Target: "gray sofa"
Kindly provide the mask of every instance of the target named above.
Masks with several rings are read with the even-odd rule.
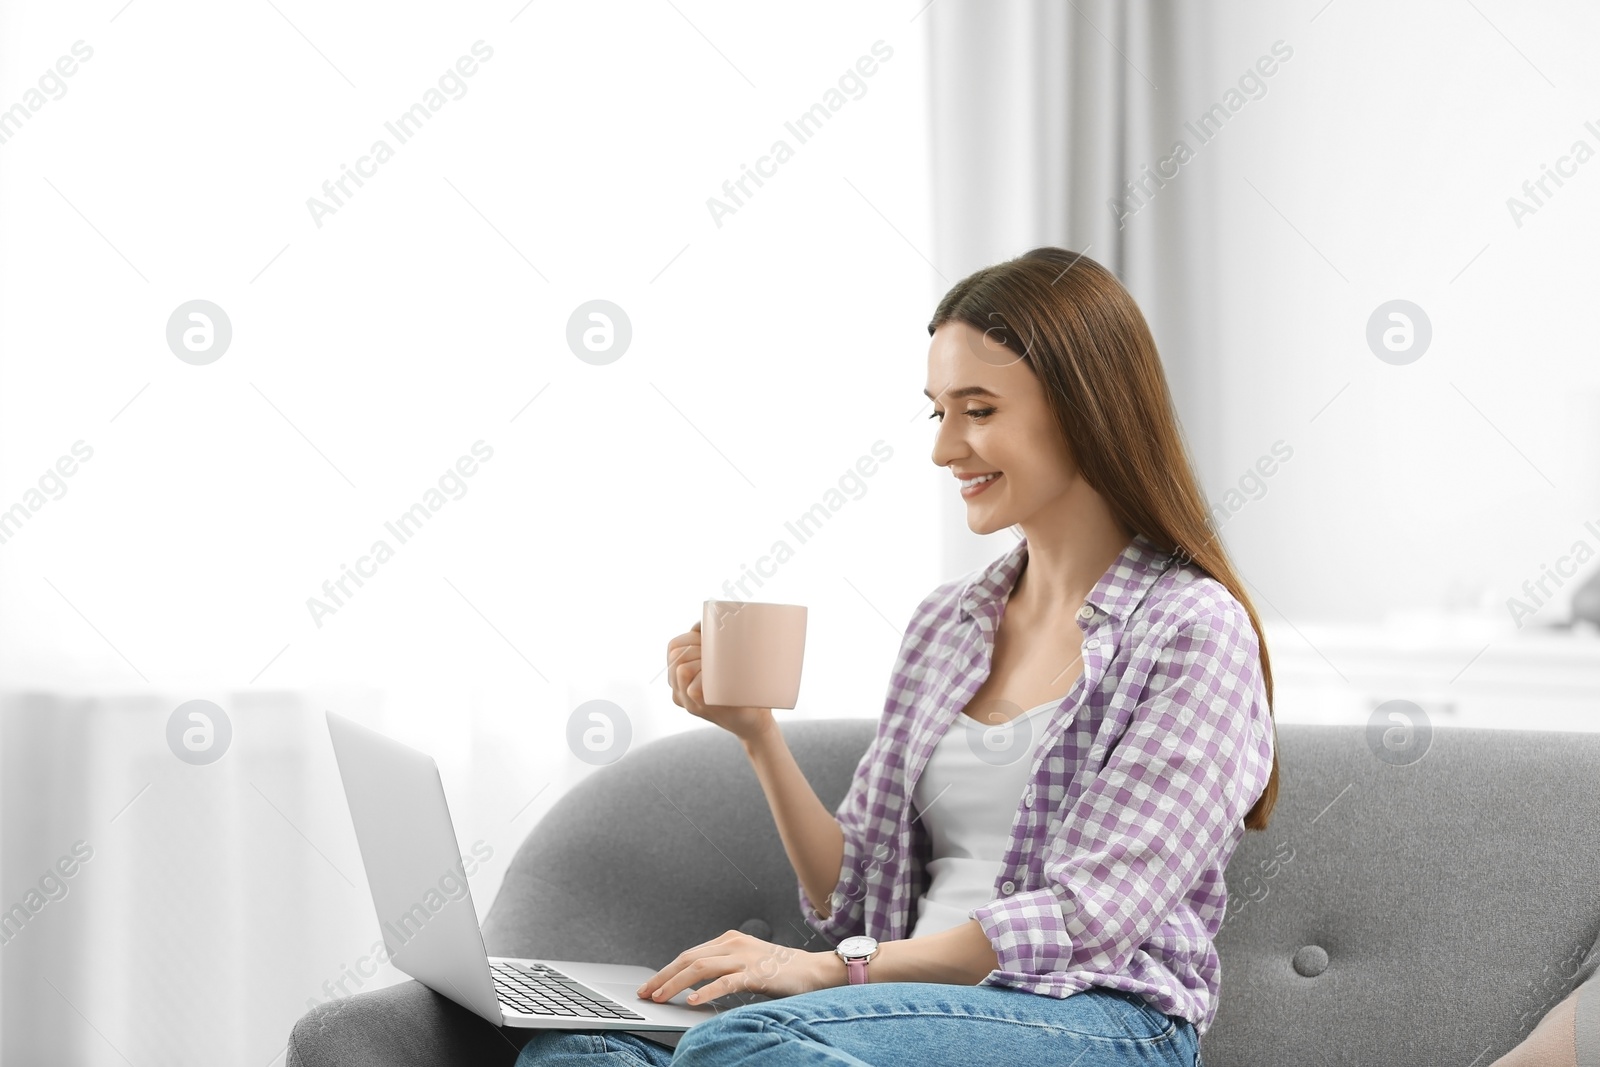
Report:
[[[1201,1045],[1207,1067],[1280,1067],[1284,1064],[1484,1067],[1524,1038],[1541,1016],[1573,987],[1574,961],[1591,951],[1600,929],[1600,734],[1437,728],[1423,758],[1405,766],[1379,759],[1361,727],[1287,724],[1278,727],[1282,791],[1268,830],[1247,833],[1227,872],[1231,905],[1217,940],[1224,985],[1217,1019]],[[795,948],[829,948],[801,921],[795,880],[755,776],[735,738],[710,726],[654,741],[594,773],[560,799],[517,851],[483,928],[490,954],[665,965],[684,948],[734,927]],[[288,1067],[510,1065],[527,1035],[491,1026],[413,981],[317,1007],[296,1023],[289,1042]],[[801,768],[831,810],[841,798],[876,725],[865,718],[786,723],[783,730]]]

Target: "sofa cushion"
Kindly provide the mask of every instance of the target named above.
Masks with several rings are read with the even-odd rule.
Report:
[[[1266,831],[1248,833],[1226,869],[1229,905],[1216,941],[1222,974],[1218,1018],[1202,1041],[1204,1061],[1217,1067],[1251,1067],[1312,1062],[1323,1049],[1329,1062],[1395,1067],[1488,1064],[1526,1040],[1534,1023],[1571,991],[1575,960],[1587,956],[1600,932],[1600,853],[1593,828],[1600,823],[1600,793],[1592,788],[1600,766],[1600,733],[1439,726],[1414,750],[1392,750],[1362,726],[1283,723],[1279,728],[1280,794]]]

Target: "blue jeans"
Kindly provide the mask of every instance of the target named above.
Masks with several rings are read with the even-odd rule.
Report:
[[[1190,1021],[1160,1013],[1136,995],[1094,986],[1063,999],[995,986],[891,982],[837,987],[733,1007],[687,1030],[675,1050],[620,1031],[538,1031],[523,1049],[516,1067],[643,1067],[822,1065],[830,1067],[923,1067],[934,1064],[1015,1063],[1072,1064],[1078,1067],[1200,1067],[1198,1036]]]

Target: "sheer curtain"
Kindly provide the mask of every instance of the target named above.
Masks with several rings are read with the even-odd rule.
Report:
[[[950,284],[974,270],[1042,245],[1058,245],[1089,255],[1115,272],[1139,302],[1155,335],[1196,464],[1216,462],[1218,410],[1214,319],[1216,271],[1203,269],[1213,247],[1214,177],[1205,167],[1170,164],[1162,179],[1159,164],[1180,137],[1204,153],[1184,124],[1203,109],[1195,105],[1211,90],[1214,15],[1200,6],[1137,0],[1078,0],[1074,2],[936,3],[928,8],[932,78],[930,89],[937,259]],[[1011,543],[1013,533],[978,537],[965,530],[963,501],[951,495],[943,502],[947,570],[960,571],[982,565]]]
[[[319,709],[331,703],[372,720],[376,702],[345,693],[257,691],[216,694],[236,730],[234,751],[211,767],[188,766],[148,741],[163,734],[174,702],[158,693],[12,694],[0,709],[0,805],[6,860],[6,907],[28,904],[26,891],[40,885],[61,858],[88,856],[4,946],[5,1056],[7,1063],[198,1062],[266,1064],[283,1046],[283,1018],[343,972],[328,952],[360,921],[365,884],[358,858],[346,848],[337,820],[338,786],[323,754]]]

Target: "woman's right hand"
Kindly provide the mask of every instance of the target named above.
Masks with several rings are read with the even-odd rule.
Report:
[[[700,622],[695,622],[689,631],[670,639],[668,647],[668,676],[674,702],[691,713],[729,731],[743,740],[750,739],[773,722],[772,710],[768,708],[706,705],[703,701]]]

